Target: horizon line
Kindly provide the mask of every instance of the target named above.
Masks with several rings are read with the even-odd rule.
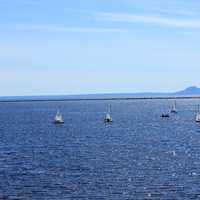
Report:
[[[185,90],[189,88],[193,88],[200,89],[196,86],[191,86],[184,89],[175,91],[152,91],[146,92],[148,91],[141,92],[143,91],[135,92],[105,92],[93,93],[89,93],[71,94],[39,94],[25,95],[27,94],[21,95],[0,95],[0,99],[7,98],[19,98],[23,97],[27,98],[32,97],[67,97],[84,96],[89,96],[98,95],[96,96],[103,95],[151,95],[149,94],[156,95],[176,95],[176,94]]]

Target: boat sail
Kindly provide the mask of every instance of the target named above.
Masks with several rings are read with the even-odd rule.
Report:
[[[171,113],[177,113],[178,112],[176,106],[176,101],[175,101],[171,109]]]
[[[61,114],[59,110],[58,109],[55,117],[54,120],[55,125],[56,124],[60,124],[64,123],[64,121]]]
[[[200,123],[200,108],[198,104],[198,111],[196,115],[196,122]]]
[[[111,106],[109,107],[104,120],[106,123],[109,123],[113,121],[111,115]]]

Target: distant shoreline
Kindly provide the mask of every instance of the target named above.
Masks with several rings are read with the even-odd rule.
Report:
[[[0,98],[0,102],[31,102],[52,101],[101,101],[122,100],[149,100],[176,99],[200,99],[200,88],[199,88],[195,86],[191,86],[183,90],[175,92],[168,93],[166,92],[150,92],[130,93],[105,93],[89,94],[59,95],[44,95],[38,96],[40,95],[32,96],[1,96]]]
[[[181,99],[200,99],[200,96],[167,96],[165,97],[125,97],[101,98],[73,98],[53,99],[0,99],[0,103],[6,103],[27,102],[55,102],[74,101],[107,101],[124,100],[160,100]]]

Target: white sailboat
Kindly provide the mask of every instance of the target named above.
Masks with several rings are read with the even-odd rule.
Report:
[[[200,123],[200,107],[198,105],[198,111],[196,115],[196,122],[199,123]]]
[[[175,101],[171,109],[171,113],[177,113],[178,112],[176,106],[176,101]]]
[[[104,120],[106,123],[109,123],[113,121],[111,115],[111,106],[109,107]]]
[[[58,109],[55,117],[54,120],[55,125],[56,124],[60,124],[64,123],[64,121],[61,114],[59,110]]]

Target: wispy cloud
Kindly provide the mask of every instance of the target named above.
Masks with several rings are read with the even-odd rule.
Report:
[[[179,8],[175,9],[175,8],[173,9],[169,8],[171,9],[167,8],[159,8],[155,9],[156,8],[152,9],[152,11],[163,14],[167,14],[180,16],[184,17],[184,16],[188,17],[192,17],[199,16],[199,12],[195,10],[177,9]]]
[[[147,24],[165,27],[185,28],[196,29],[200,29],[200,17],[199,19],[197,18],[193,19],[185,18],[179,19],[181,18],[175,18],[164,16],[159,16],[140,14],[135,14],[117,13],[97,13],[96,18],[99,20],[109,21],[114,22],[118,22],[137,23]]]
[[[51,25],[13,25],[8,27],[9,30],[26,31],[46,32],[87,32],[85,33],[94,32],[126,32],[126,30],[125,29],[111,28],[92,27],[74,27]]]

